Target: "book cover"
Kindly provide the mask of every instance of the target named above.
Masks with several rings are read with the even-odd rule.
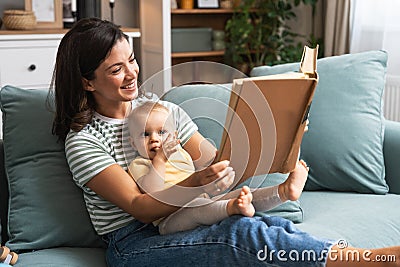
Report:
[[[288,173],[294,169],[299,155],[300,146],[305,129],[312,100],[318,81],[316,69],[317,48],[313,49],[305,47],[300,65],[300,71],[296,72],[240,79],[235,79],[233,83],[229,106],[218,156],[218,160],[228,159],[235,170],[237,179],[241,182],[252,176],[269,173]]]

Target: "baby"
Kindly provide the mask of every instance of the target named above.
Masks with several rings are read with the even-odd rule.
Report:
[[[128,125],[131,145],[138,151],[139,156],[130,163],[129,171],[143,192],[150,193],[163,190],[180,182],[192,174],[195,170],[191,157],[182,147],[176,136],[176,129],[174,121],[168,108],[157,102],[148,101],[135,108],[128,117]],[[201,225],[211,225],[233,215],[254,216],[255,208],[253,204],[253,195],[249,187],[245,186],[232,192],[216,201],[211,201],[207,204],[195,207],[184,207],[167,217],[153,223],[159,227],[160,234],[167,234],[182,231],[189,230]],[[257,206],[264,211],[282,203],[278,191],[278,186],[268,188],[264,188],[257,200]],[[203,194],[197,198],[209,198],[208,194]],[[301,191],[304,184],[300,183]]]
[[[130,163],[129,172],[136,181],[142,190],[148,193],[156,192],[178,183],[186,178],[195,171],[191,157],[182,147],[176,137],[175,123],[168,108],[159,103],[149,101],[135,108],[130,115],[128,119],[130,139],[132,146],[138,151],[139,156]],[[213,219],[208,218],[213,214],[217,214],[216,210],[224,210],[225,217],[240,214],[246,216],[253,216],[255,211],[252,202],[252,194],[247,186],[244,186],[237,198],[226,200],[219,200],[203,206],[182,208],[191,212],[193,216],[180,216],[173,214],[168,217],[158,221],[159,225],[160,233],[163,234],[192,229],[200,225],[209,225],[218,222],[223,219],[219,216]],[[175,229],[165,232],[161,229]],[[208,196],[202,195],[203,198]]]

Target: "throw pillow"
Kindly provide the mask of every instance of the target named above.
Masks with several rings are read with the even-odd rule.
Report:
[[[57,137],[51,134],[53,113],[49,111],[46,104],[47,90],[25,90],[9,86],[5,86],[0,93],[1,109],[3,113],[3,130],[5,165],[9,185],[9,208],[8,227],[9,239],[6,244],[11,250],[33,250],[59,246],[82,247],[97,247],[104,245],[92,226],[86,209],[81,190],[74,183],[64,153],[64,147],[62,143],[57,142]]]
[[[310,166],[309,178],[306,185],[306,190],[316,190],[325,189],[339,191],[350,191],[381,194],[388,192],[388,187],[385,181],[384,159],[383,155],[384,121],[382,107],[382,98],[385,80],[387,53],[383,51],[369,51],[367,52],[324,58],[317,60],[317,70],[319,74],[319,83],[316,90],[310,112],[310,119],[309,131],[304,135],[301,150],[301,156]],[[299,63],[291,63],[271,67],[265,66],[254,68],[251,73],[252,76],[268,75],[299,70]]]

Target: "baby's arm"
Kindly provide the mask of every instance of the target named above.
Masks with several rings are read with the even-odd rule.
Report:
[[[136,180],[139,186],[143,191],[147,193],[151,193],[159,191],[165,189],[165,177],[166,163],[171,154],[175,153],[177,150],[177,146],[180,141],[169,135],[167,139],[164,141],[162,146],[158,149],[156,154],[151,162],[147,173],[140,177]]]

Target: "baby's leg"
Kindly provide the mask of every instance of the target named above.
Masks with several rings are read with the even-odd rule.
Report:
[[[280,185],[259,188],[255,189],[250,189],[253,197],[252,202],[255,211],[266,211],[271,209],[283,203],[279,196],[278,189]],[[235,199],[239,198],[242,191],[242,189],[238,189],[228,193],[221,197],[217,196],[212,199],[219,199],[223,200],[230,199]]]
[[[289,174],[288,178],[282,184],[274,186],[268,187],[264,187],[255,189],[251,189],[253,195],[253,199],[252,203],[256,211],[266,211],[271,209],[279,205],[288,200],[297,200],[300,196],[306,182],[308,174],[308,168],[306,164],[302,159],[297,164],[295,170]],[[236,198],[240,195],[241,189],[237,189],[228,193],[219,199],[229,199]]]
[[[296,165],[295,169],[289,175],[285,182],[280,185],[279,188],[279,195],[283,202],[289,200],[293,201],[297,200],[300,196],[302,192],[306,182],[308,175],[308,171],[309,169],[306,164],[303,160],[299,160]]]
[[[236,215],[241,215],[245,216],[250,217],[254,216],[255,210],[254,205],[253,207],[252,201],[253,197],[249,187],[245,186],[241,189],[241,191],[238,197],[230,199],[227,206],[227,211],[229,215],[229,216]]]
[[[229,216],[227,211],[227,207],[229,200],[219,200],[202,206],[194,207],[185,207],[180,209],[174,213],[162,220],[158,227],[159,227],[159,232],[163,235],[183,231],[190,230],[202,225],[211,225],[221,221]]]
[[[161,221],[159,225],[159,231],[161,235],[182,231],[193,229],[201,225],[211,225],[217,223],[230,216],[238,214],[250,217],[254,215],[255,211],[252,202],[252,194],[247,186],[245,186],[240,191],[238,196],[233,199],[222,200],[218,200],[206,205],[195,207],[186,207],[182,208]]]

